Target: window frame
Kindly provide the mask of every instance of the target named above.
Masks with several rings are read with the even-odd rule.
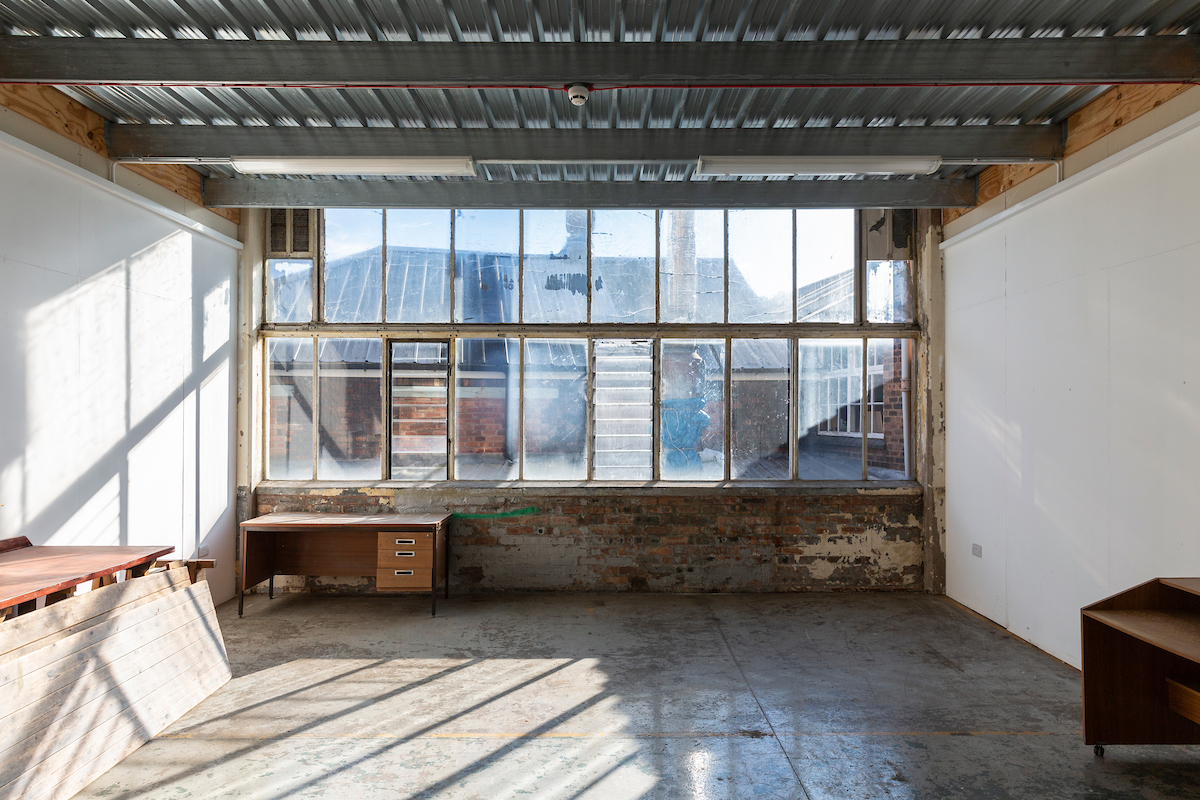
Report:
[[[310,248],[305,254],[270,250],[270,213],[264,214],[264,260],[303,257],[314,261],[312,323],[269,323],[264,313],[270,302],[268,277],[263,269],[261,324],[256,332],[260,342],[279,337],[312,338],[314,356],[313,375],[314,397],[312,483],[329,482],[318,478],[320,414],[318,346],[321,338],[367,338],[380,340],[383,363],[380,400],[381,430],[380,477],[354,483],[385,483],[399,487],[436,484],[491,485],[494,481],[463,481],[455,476],[457,353],[460,339],[515,338],[520,356],[518,390],[517,478],[503,483],[533,484],[560,483],[524,480],[524,403],[526,339],[586,339],[586,479],[569,485],[644,486],[646,481],[595,480],[595,345],[598,340],[646,340],[652,353],[651,438],[652,483],[721,485],[812,484],[798,477],[798,339],[830,338],[861,341],[864,353],[859,402],[860,432],[831,434],[863,439],[862,478],[867,481],[867,441],[884,435],[863,431],[871,404],[866,350],[870,339],[918,339],[922,333],[918,323],[867,323],[866,244],[862,210],[855,209],[853,322],[797,322],[797,209],[791,209],[792,235],[791,322],[742,324],[729,323],[729,211],[742,209],[724,209],[723,323],[481,323],[453,322],[458,300],[455,272],[457,209],[450,209],[449,320],[443,323],[326,323],[324,304],[325,274],[325,209],[310,210]],[[667,339],[721,339],[725,346],[724,478],[712,481],[667,481],[661,476],[661,347]],[[735,339],[781,339],[789,341],[788,478],[768,481],[732,478],[732,346]],[[411,481],[392,477],[392,355],[394,343],[446,342],[449,355],[447,394],[447,463],[445,480]],[[655,320],[661,319],[662,223],[664,209],[642,209],[654,214],[654,254]],[[524,319],[525,293],[524,208],[518,210],[518,320]],[[587,215],[587,320],[593,316],[593,209],[578,209]],[[269,481],[288,481],[269,476],[268,420],[269,401],[255,419],[261,430],[263,476]],[[388,255],[387,214],[384,208],[381,319],[387,316]],[[266,359],[269,348],[263,347],[260,367],[262,396],[270,401]],[[292,242],[292,213],[288,209],[287,238]]]

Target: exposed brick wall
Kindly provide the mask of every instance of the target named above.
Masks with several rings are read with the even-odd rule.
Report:
[[[307,490],[259,487],[257,513],[308,511],[378,513],[408,509],[445,509],[467,515],[494,514],[535,506],[537,513],[511,517],[453,518],[450,535],[452,592],[488,592],[534,590],[628,590],[674,592],[741,592],[831,590],[921,590],[923,577],[922,498],[920,488],[824,489],[747,488],[715,492],[710,489],[647,490],[585,489],[445,489],[429,490],[312,488]],[[373,579],[280,578],[277,586],[336,592],[373,592]]]

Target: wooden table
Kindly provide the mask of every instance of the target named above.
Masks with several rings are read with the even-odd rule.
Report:
[[[45,596],[49,604],[71,595],[78,584],[111,576],[123,570],[129,571],[127,577],[136,577],[144,574],[157,559],[174,551],[174,547],[152,546],[33,546],[26,537],[0,540],[0,609],[15,607],[17,615],[34,610],[38,598]]]
[[[445,596],[449,597],[447,523],[451,515],[444,513],[422,513],[365,515],[322,513],[273,513],[242,522],[241,577],[239,584],[239,617],[244,611],[244,592],[264,581],[269,581],[268,596],[273,598],[273,579],[274,575],[337,576],[362,576],[375,578],[377,590],[400,593],[429,592],[432,598],[431,614],[436,614],[437,589],[444,584]]]
[[[1081,609],[1085,743],[1092,744],[1097,755],[1103,755],[1105,744],[1200,744],[1200,578],[1159,578]]]

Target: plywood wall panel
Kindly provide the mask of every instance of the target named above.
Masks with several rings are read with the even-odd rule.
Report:
[[[0,798],[67,798],[185,713],[231,678],[227,656],[207,584],[179,582],[179,570],[168,576],[150,576],[96,590],[94,599],[86,594],[28,614],[28,620],[43,616],[38,624],[23,623],[10,639],[26,642],[8,652],[21,654],[0,668]],[[60,638],[53,635],[53,621],[76,620],[71,634]]]

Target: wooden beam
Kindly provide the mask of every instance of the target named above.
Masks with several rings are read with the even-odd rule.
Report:
[[[1171,84],[1127,85],[1114,87],[1070,116],[1067,121],[1064,148],[1064,158],[1076,153],[1191,88],[1190,85]],[[954,220],[1049,168],[1051,164],[1019,164],[989,166],[978,175],[978,197],[975,207],[944,209],[943,223]]]
[[[101,156],[108,157],[104,128],[105,120],[98,114],[51,86],[12,84],[0,84],[0,105],[17,113]],[[201,188],[202,176],[195,169],[180,165],[125,165],[132,171],[155,184],[168,189],[198,205],[203,205]],[[240,209],[209,209],[236,224],[240,224]]]

